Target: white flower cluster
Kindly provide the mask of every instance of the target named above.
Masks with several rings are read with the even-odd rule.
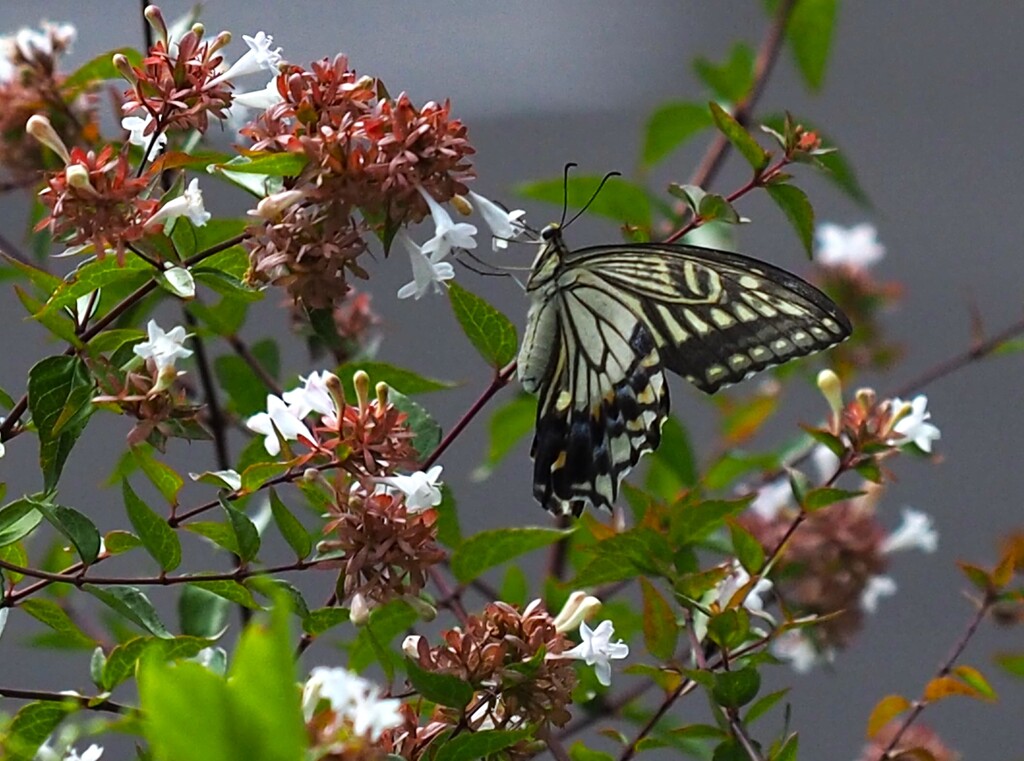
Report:
[[[857,270],[865,269],[877,262],[885,255],[885,247],[878,242],[876,229],[872,224],[864,223],[848,228],[830,223],[825,223],[818,226],[815,234],[817,245],[815,261],[827,267],[836,267],[845,266]]]
[[[454,277],[454,270],[450,263],[443,261],[453,249],[474,249],[477,245],[475,238],[477,227],[467,223],[455,223],[449,213],[426,191],[419,187],[421,194],[428,205],[435,228],[435,235],[421,246],[414,241],[403,228],[394,238],[409,254],[414,279],[398,290],[398,299],[413,297],[419,299],[433,288],[435,292],[441,292],[441,283]],[[522,219],[525,213],[521,210],[507,211],[492,201],[471,191],[470,196],[492,233],[492,247],[497,250],[507,247],[509,241],[521,234],[525,229]]]

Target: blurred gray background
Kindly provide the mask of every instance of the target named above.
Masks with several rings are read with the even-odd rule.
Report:
[[[907,348],[906,361],[890,378],[866,380],[884,391],[969,345],[968,306],[974,301],[991,331],[1019,318],[1024,277],[1022,195],[1020,34],[1024,28],[1024,5],[1000,2],[917,2],[859,2],[842,6],[824,91],[809,97],[786,50],[761,102],[762,113],[788,109],[825,129],[845,151],[875,207],[872,213],[858,207],[806,170],[799,175],[823,222],[875,222],[889,255],[873,270],[879,278],[905,282],[906,296],[885,325]],[[450,97],[477,150],[477,191],[519,206],[509,189],[519,181],[556,176],[568,160],[592,174],[635,167],[642,125],[652,108],[668,98],[698,98],[702,92],[688,64],[696,54],[720,61],[738,39],[756,46],[767,24],[762,4],[753,2],[330,2],[208,2],[202,17],[208,29],[272,33],[289,61],[303,62],[345,51],[358,72],[380,76],[394,93],[405,89],[416,102]],[[933,514],[941,537],[939,553],[897,555],[890,568],[900,587],[831,670],[798,677],[779,667],[769,681],[791,685],[792,725],[801,731],[802,758],[854,759],[863,743],[865,722],[874,703],[888,692],[917,696],[972,614],[954,560],[990,561],[998,538],[1022,524],[1024,417],[1020,356],[1008,354],[969,367],[927,388],[933,419],[942,429],[939,464],[902,458],[883,506],[884,520],[895,527],[900,506],[911,505]],[[488,382],[489,372],[458,332],[444,298],[398,302],[393,293],[410,276],[404,255],[372,263],[374,306],[384,319],[383,358],[434,376],[464,381],[459,389],[422,398],[445,427],[451,425]],[[1024,649],[1022,633],[986,625],[963,658],[989,675],[1002,700],[993,706],[958,698],[928,709],[923,718],[967,758],[1024,759],[1024,684],[999,674],[989,660],[996,650]],[[457,495],[464,528],[546,522],[530,495],[527,449],[523,444],[487,483],[468,480],[486,442],[482,417],[445,456],[445,478]],[[0,32],[48,19],[74,22],[80,31],[70,66],[118,46],[141,44],[137,2],[0,2]],[[124,521],[119,493],[96,490],[122,450],[126,421],[100,414],[62,477],[62,498],[110,530]],[[39,627],[15,612],[0,647],[0,686],[90,689],[85,654],[63,654],[27,656],[18,644]],[[13,297],[0,300],[0,386],[18,397],[31,364],[61,347],[45,347]],[[806,265],[793,232],[770,203],[757,196],[743,200],[739,210],[754,221],[739,233],[740,249],[799,272]],[[38,489],[35,440],[27,435],[12,442],[0,468],[10,496]],[[526,299],[511,281],[461,272],[462,281],[519,320],[525,315]],[[273,294],[256,314],[277,333],[282,338],[284,367],[288,374],[311,371],[300,341],[290,340]],[[713,418],[698,393],[675,381],[674,406],[691,427],[698,447]],[[809,393],[787,399],[783,422],[813,421],[822,411],[820,399]],[[25,202],[8,194],[0,206],[4,234],[16,240],[24,228]],[[685,182],[707,141],[698,139],[668,162],[668,177]],[[202,444],[172,446],[172,461],[184,470],[201,470],[210,457]],[[587,219],[570,230],[574,245],[615,239],[615,230]],[[734,156],[713,187],[727,193],[745,180],[747,172]],[[208,190],[207,202],[214,212],[238,214],[244,206]],[[673,709],[682,717],[704,718],[703,701],[692,697]],[[558,215],[557,209],[526,204],[535,227]],[[169,0],[162,5],[169,20],[186,10],[190,3]],[[310,662],[335,663],[334,650],[321,649]]]

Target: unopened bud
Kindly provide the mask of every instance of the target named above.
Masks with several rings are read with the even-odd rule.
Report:
[[[353,376],[353,383],[357,398],[358,405],[360,410],[364,410],[368,407],[369,399],[369,386],[370,380],[368,374],[362,370],[357,370]]]
[[[402,651],[407,657],[413,660],[417,660],[419,656],[419,649],[420,643],[423,641],[423,637],[419,635],[409,635],[404,640],[402,644]]]
[[[205,33],[205,27],[201,22],[197,22],[192,25],[190,30],[192,34],[196,35],[197,38],[202,39]]]
[[[65,174],[68,185],[77,189],[83,190],[95,196],[96,192],[90,181],[90,174],[87,168],[80,164],[69,164],[65,170]]]
[[[232,38],[230,31],[221,31],[213,40],[210,45],[210,52],[213,53],[229,44]]]
[[[49,148],[60,157],[66,164],[70,162],[70,155],[67,148],[47,117],[37,114],[29,118],[26,124],[26,132],[43,145]]]
[[[158,39],[166,44],[168,43],[168,32],[166,24],[159,7],[155,5],[148,5],[144,11],[144,17],[152,28],[156,33]]]
[[[366,624],[369,618],[372,608],[362,593],[356,593],[352,599],[350,607],[350,619],[355,626],[362,626]]]
[[[454,195],[451,200],[451,205],[460,213],[465,216],[469,216],[473,211],[473,207],[470,201],[462,195]]]
[[[247,215],[261,218],[270,221],[276,221],[284,211],[302,200],[305,196],[305,192],[300,190],[287,190],[272,194],[260,200],[255,210],[248,210]]]
[[[817,377],[817,384],[824,396],[834,416],[838,418],[841,413],[843,407],[841,382],[837,374],[830,369],[825,369],[820,371]]]
[[[320,477],[320,471],[315,468],[306,468],[303,473],[302,478],[304,482],[309,483],[313,483],[317,481]]]
[[[149,395],[152,396],[162,392],[170,388],[178,377],[179,373],[173,365],[169,365],[162,368],[159,372],[156,383],[149,392]]]
[[[129,60],[125,55],[118,53],[112,57],[112,62],[115,68],[121,75],[126,80],[133,85],[137,84],[137,78]]]
[[[861,388],[856,391],[855,397],[859,406],[865,413],[871,411],[875,406],[877,396],[875,391],[870,388]]]
[[[569,597],[562,609],[554,619],[554,624],[557,632],[563,633],[576,630],[582,622],[600,610],[602,604],[599,599],[580,591],[575,591]]]
[[[387,407],[389,399],[389,387],[387,383],[383,382],[378,382],[375,387],[378,408],[381,412]]]

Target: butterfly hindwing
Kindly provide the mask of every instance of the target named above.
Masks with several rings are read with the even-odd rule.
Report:
[[[851,328],[845,316],[823,293],[786,271],[742,255],[681,245],[645,244],[593,247],[569,252],[556,227],[538,256],[527,287],[534,299],[517,365],[524,389],[539,395],[536,433],[533,445],[535,497],[551,512],[580,514],[586,505],[610,508],[617,496],[620,482],[642,456],[659,446],[661,429],[670,409],[665,369],[676,372],[707,393],[789,360],[830,347],[849,335]]]

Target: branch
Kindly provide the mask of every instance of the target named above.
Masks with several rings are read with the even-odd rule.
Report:
[[[72,702],[77,704],[81,709],[120,714],[127,713],[135,709],[128,706],[106,699],[101,700],[84,696],[35,690],[26,690],[4,687],[0,686],[0,696],[19,700],[46,701],[64,703]]]
[[[277,396],[281,396],[284,390],[277,381],[261,363],[257,357],[252,353],[248,345],[236,335],[230,335],[225,338],[236,353],[250,368],[265,386],[269,390]]]

